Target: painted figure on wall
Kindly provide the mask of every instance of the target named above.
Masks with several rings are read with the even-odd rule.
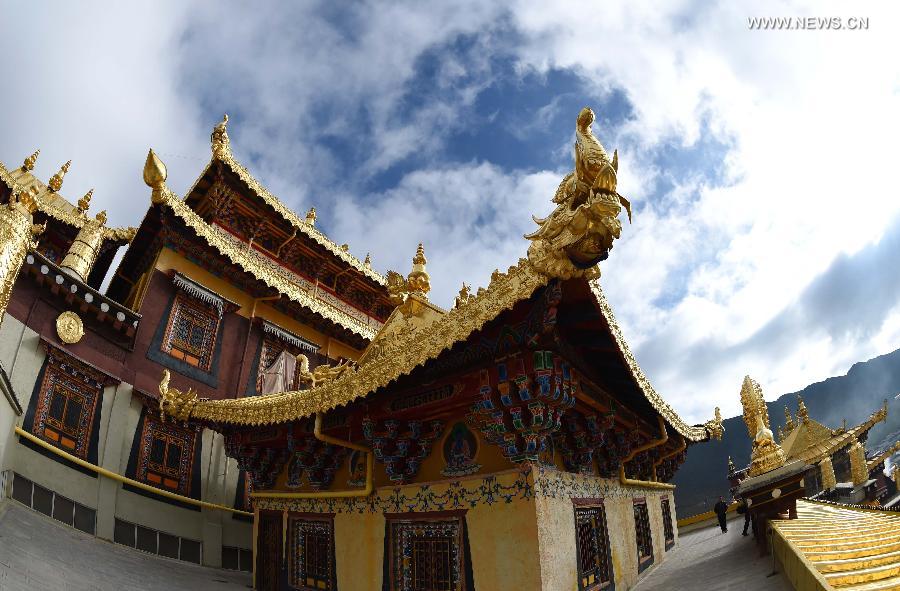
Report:
[[[348,486],[355,487],[365,486],[366,482],[366,459],[364,454],[358,450],[354,450],[350,456],[349,465],[349,473]]]
[[[476,437],[463,422],[457,422],[452,428],[443,445],[443,453],[446,464],[445,468],[441,472],[444,476],[455,477],[473,474],[480,470],[481,466],[475,462],[478,449],[478,443]]]

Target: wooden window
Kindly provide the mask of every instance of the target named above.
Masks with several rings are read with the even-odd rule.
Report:
[[[160,488],[190,497],[195,444],[197,433],[193,430],[177,426],[169,422],[163,423],[149,414],[145,414],[138,451],[136,479]]]
[[[390,571],[391,589],[399,591],[459,591],[465,588],[464,559],[462,532],[462,517],[419,519],[418,520],[394,519],[389,522],[390,552]]]
[[[647,505],[645,499],[639,499],[634,501],[633,505],[639,565],[639,572],[643,570],[653,562],[652,536]]]
[[[334,573],[334,542],[333,523],[331,518],[311,517],[289,517],[289,557],[288,572],[290,585],[295,589],[333,591],[336,587]]]
[[[672,519],[672,515],[670,502],[668,498],[663,498],[661,501],[661,507],[663,523],[665,546],[666,550],[669,550],[675,544],[675,537]]]
[[[98,404],[100,400],[105,377],[86,365],[49,346],[47,361],[35,403],[32,431],[35,435],[80,458],[87,459]]]
[[[578,591],[592,591],[609,588],[613,581],[613,572],[610,554],[610,546],[604,506],[598,503],[592,506],[575,506],[576,550],[578,569]]]
[[[217,308],[180,293],[175,297],[161,347],[163,352],[194,367],[207,372],[211,369],[219,322],[219,316]]]

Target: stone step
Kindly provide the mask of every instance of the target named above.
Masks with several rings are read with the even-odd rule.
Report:
[[[836,560],[856,558],[878,554],[900,551],[900,539],[876,545],[864,545],[860,542],[854,543],[856,547],[847,547],[843,544],[837,543],[827,543],[826,550],[804,550],[804,554],[810,561]]]

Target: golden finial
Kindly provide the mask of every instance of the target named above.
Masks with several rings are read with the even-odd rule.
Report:
[[[143,179],[146,184],[153,189],[151,200],[154,203],[160,203],[163,199],[163,190],[167,176],[167,170],[165,165],[159,158],[151,148],[148,153],[143,171]]]
[[[227,124],[229,119],[227,114],[225,114],[222,121],[214,127],[211,137],[212,150],[215,157],[224,157],[230,155],[230,140],[227,133]]]
[[[22,168],[23,171],[27,172],[32,171],[34,167],[40,153],[40,149],[35,151],[35,152],[25,159]]]
[[[48,183],[49,188],[54,192],[58,192],[61,188],[63,183],[64,176],[68,171],[71,165],[71,160],[69,160],[61,167],[60,171],[51,177]]]
[[[105,210],[101,210],[96,216],[95,218],[98,223],[102,226],[106,224],[107,220],[107,213]]]
[[[430,290],[430,277],[426,269],[427,260],[425,256],[423,244],[419,243],[416,254],[413,259],[413,264],[412,269],[407,278],[408,285],[410,293],[415,293],[422,296],[427,295]]]
[[[809,419],[807,408],[801,396],[798,395],[798,408],[797,415],[798,419],[804,423],[808,423]]]
[[[90,203],[94,189],[90,189],[78,202],[77,207],[79,212],[83,214],[89,209]]]
[[[366,255],[363,263],[364,267],[368,269],[371,268],[371,262],[370,253],[367,253]]]
[[[785,429],[788,433],[793,430],[795,426],[794,423],[793,418],[789,409],[786,405],[784,409],[785,415]]]
[[[306,223],[314,227],[316,220],[317,216],[315,207],[311,207],[308,211],[306,215]]]
[[[343,244],[341,244],[340,248],[345,252],[349,252],[349,244],[345,243]]]
[[[729,454],[728,459],[728,471],[729,475],[733,474],[736,472],[736,468],[734,464],[731,456]]]
[[[468,303],[471,297],[471,291],[470,286],[463,282],[460,290],[458,295],[455,299],[455,307],[459,307]]]

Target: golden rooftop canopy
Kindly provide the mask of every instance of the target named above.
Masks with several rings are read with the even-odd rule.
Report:
[[[299,229],[327,245],[338,256],[386,284],[393,300],[399,305],[377,334],[364,333],[371,340],[357,367],[349,367],[338,376],[307,390],[228,400],[200,400],[193,391],[183,392],[169,386],[168,379],[160,384],[161,410],[179,420],[195,419],[219,423],[258,425],[288,422],[321,413],[352,402],[392,383],[461,341],[553,279],[580,279],[588,282],[593,301],[609,327],[612,339],[632,380],[649,403],[677,432],[692,442],[722,435],[721,419],[716,408],[716,418],[700,426],[687,425],[651,386],[628,348],[597,280],[600,274],[598,263],[605,258],[622,229],[618,217],[624,205],[630,217],[630,203],[617,192],[617,153],[610,159],[590,128],[594,118],[591,109],[583,109],[576,122],[575,169],[562,180],[552,201],[558,205],[546,219],[535,219],[539,229],[525,237],[531,241],[527,256],[505,272],[495,271],[488,286],[471,295],[466,285],[452,310],[446,311],[430,303],[426,298],[430,285],[423,245],[419,245],[408,278],[390,271],[386,280],[322,236],[309,222],[303,222],[260,186],[232,157],[225,118],[212,132],[213,158],[226,164],[266,201]],[[164,204],[196,232],[240,266],[303,305],[315,306],[305,292],[249,259],[246,249],[237,249],[203,221],[166,187],[164,167],[152,153],[148,156],[145,178],[153,190],[154,203]],[[335,313],[324,309],[319,312],[325,315]]]

